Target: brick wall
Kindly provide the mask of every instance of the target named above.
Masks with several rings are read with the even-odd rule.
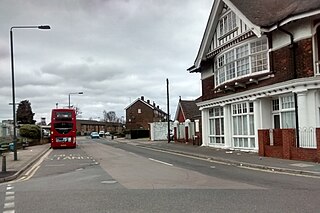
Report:
[[[273,136],[278,135],[273,139],[275,139],[274,143],[275,145],[271,147],[270,142],[269,130],[267,129],[262,130],[258,130],[259,152],[259,156],[273,157],[278,158],[307,161],[320,162],[320,128],[317,128],[316,131],[317,144],[317,148],[315,149],[300,148],[295,145],[296,141],[295,134],[295,129],[277,129]]]
[[[309,77],[313,77],[314,75],[313,65],[312,39],[310,38],[308,39],[302,40],[297,42],[296,47],[296,58],[297,72],[297,76],[298,78]]]
[[[281,146],[283,145],[282,136],[283,138],[282,133],[281,129],[274,129],[272,130],[273,132],[273,138],[274,146]]]
[[[213,94],[214,84],[214,76],[212,76],[202,80],[202,100],[204,100],[202,101],[211,99],[215,96],[213,96],[214,92]]]

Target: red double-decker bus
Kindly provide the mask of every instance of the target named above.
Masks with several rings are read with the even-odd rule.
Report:
[[[76,146],[76,114],[74,109],[54,109],[52,110],[51,119],[51,136],[50,134],[51,146],[53,148],[57,148],[66,147],[75,148]]]

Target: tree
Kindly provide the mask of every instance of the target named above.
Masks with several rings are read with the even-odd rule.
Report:
[[[107,112],[106,111],[105,109],[103,112],[103,121],[108,122],[117,122],[118,120],[117,116],[116,115],[115,111],[111,111]]]
[[[35,125],[27,124],[26,125],[22,125],[20,129],[19,130],[20,136],[23,137],[29,138],[32,139],[40,139],[41,135],[41,131],[39,126]]]
[[[36,124],[34,123],[37,121],[33,120],[34,114],[32,111],[31,104],[29,101],[30,100],[24,100],[20,102],[18,106],[16,115],[17,123],[20,124]]]
[[[81,117],[82,112],[81,111],[79,107],[74,107],[76,115],[76,117]]]

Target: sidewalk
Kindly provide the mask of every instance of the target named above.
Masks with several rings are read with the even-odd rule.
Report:
[[[17,152],[18,161],[14,161],[14,157],[13,152],[9,152],[3,153],[6,157],[6,172],[2,171],[2,167],[1,165],[0,176],[0,183],[10,181],[15,179],[27,169],[46,152],[50,149],[50,144],[44,144],[42,145],[41,145],[26,147],[26,149],[19,149]],[[3,157],[1,156],[0,162],[2,166]]]
[[[173,152],[177,153],[219,162],[241,167],[247,167],[255,169],[259,169],[286,173],[297,174],[320,177],[320,164],[311,162],[280,159],[278,158],[262,157],[258,156],[258,153],[245,151],[241,151],[226,149],[211,148],[211,147],[194,146],[191,144],[174,143],[174,142],[167,143],[167,141],[151,141],[147,139],[126,139],[120,138],[114,140],[116,141],[154,149]]]

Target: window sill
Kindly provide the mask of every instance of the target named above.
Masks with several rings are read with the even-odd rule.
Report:
[[[218,38],[219,40],[219,41],[225,38],[234,32],[238,30],[238,27],[235,28],[223,35]]]

